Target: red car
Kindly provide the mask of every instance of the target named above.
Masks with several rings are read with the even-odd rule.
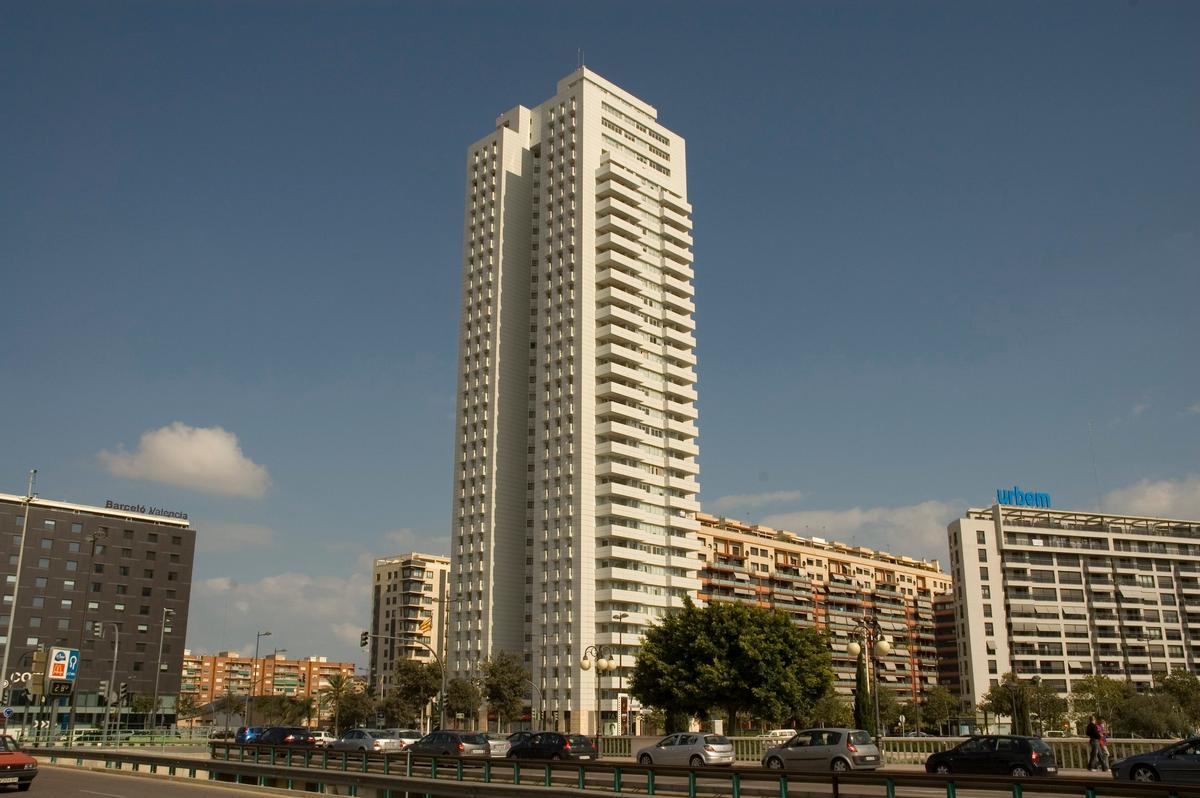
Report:
[[[21,791],[28,790],[37,774],[37,760],[25,753],[11,736],[3,735],[0,739],[0,787],[14,785]]]

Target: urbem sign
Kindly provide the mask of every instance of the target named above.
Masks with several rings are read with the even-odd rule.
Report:
[[[1051,500],[1050,493],[1023,491],[1017,485],[1010,489],[996,489],[996,495],[997,503],[1001,505],[1047,509],[1051,508]]]
[[[158,516],[188,520],[188,514],[184,512],[137,504],[123,504],[110,499],[105,501],[105,508],[129,512],[133,512]]]

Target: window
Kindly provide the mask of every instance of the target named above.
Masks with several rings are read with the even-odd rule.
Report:
[[[128,577],[130,574],[130,570],[128,566],[119,566],[119,575]]]
[[[133,530],[129,529],[124,529],[123,532],[123,538],[127,540],[132,540],[134,536]]]
[[[127,593],[127,586],[123,584],[117,584],[116,587],[116,594],[123,595]]]
[[[150,579],[154,579],[154,573],[153,569],[144,569],[143,574],[144,578]]]
[[[32,628],[41,628],[42,619],[41,617],[33,616],[29,618],[29,626]]]
[[[62,599],[60,603],[62,609],[71,609],[73,603],[71,599]]]
[[[67,560],[65,564],[67,571],[72,572],[77,571],[78,567],[78,562],[73,560]]]
[[[57,622],[57,628],[60,630],[69,630],[69,619],[65,618],[60,618]]]
[[[54,530],[56,527],[56,521],[52,519],[45,519],[43,522],[43,528],[49,530]]]
[[[989,580],[989,575],[988,568],[981,566],[979,570],[980,578],[982,580]]]
[[[144,559],[151,561],[156,560],[156,551],[147,551]]]
[[[142,597],[150,597],[152,594],[152,588],[147,586],[142,588]]]
[[[93,566],[93,572],[99,574],[104,572],[104,564],[100,563],[95,563]]]
[[[33,580],[33,587],[46,587],[46,577],[40,576]]]
[[[53,540],[54,539],[46,538],[40,540],[40,546],[42,549],[49,550],[52,548]]]
[[[139,615],[148,616],[150,613],[150,607],[146,605],[141,605],[139,608]]]
[[[115,603],[114,606],[114,612],[125,612],[125,605],[122,603]]]
[[[77,534],[82,532],[82,524],[74,521],[71,525],[71,532]]]
[[[102,592],[102,583],[98,582],[92,582],[90,588],[91,592]]]
[[[987,549],[978,549],[978,558],[980,562],[987,562]]]
[[[41,596],[36,596],[31,599],[31,606],[35,608],[44,608],[45,604],[45,599]],[[8,601],[11,601],[11,597],[9,597]]]
[[[64,590],[74,590],[76,584],[74,580],[64,580],[63,585]]]
[[[94,611],[99,609],[99,603],[97,602],[91,601],[87,603],[87,611]]]
[[[148,625],[144,624],[140,624],[136,627],[138,632],[143,634],[149,631]]]
[[[178,546],[182,544],[182,536],[173,536],[171,541],[173,546],[174,545]]]
[[[80,553],[80,543],[76,541],[69,541],[68,544],[68,551],[71,553]]]
[[[39,568],[45,569],[49,567],[49,558],[39,558],[37,565],[38,569]]]
[[[122,548],[120,556],[123,558],[132,558],[133,554],[131,548]]]
[[[990,585],[981,585],[981,597],[984,599],[990,599]]]

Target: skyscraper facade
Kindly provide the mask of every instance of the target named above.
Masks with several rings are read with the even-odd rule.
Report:
[[[601,716],[611,729],[622,707],[618,699],[631,669],[639,630],[698,591],[697,436],[690,206],[687,197],[684,140],[658,123],[655,108],[582,67],[559,82],[555,96],[535,108],[517,107],[499,117],[494,131],[468,148],[451,555],[449,666],[453,676],[475,672],[481,660],[506,650],[523,658],[532,675],[539,705],[559,727],[594,732]],[[618,667],[607,673],[579,667],[586,654],[595,663],[598,649]]]

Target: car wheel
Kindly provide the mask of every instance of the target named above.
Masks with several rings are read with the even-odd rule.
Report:
[[[951,774],[951,769],[949,765],[944,763],[940,763],[942,764],[938,764],[934,770],[935,773],[943,775],[947,775]]]
[[[1131,773],[1131,780],[1139,782],[1155,782],[1159,780],[1159,776],[1155,770],[1148,766],[1142,765],[1133,769]]]
[[[701,767],[705,764],[703,758],[698,755],[693,755],[688,762],[691,767]]]
[[[649,766],[653,764],[652,757],[648,754],[642,754],[639,758],[639,764],[645,766]]]
[[[831,770],[835,772],[846,772],[851,769],[848,761],[838,758],[832,761],[831,766]]]
[[[1010,771],[1010,775],[1015,778],[1026,778],[1030,776],[1029,769],[1023,765],[1014,765]]]
[[[778,757],[772,757],[767,760],[766,765],[767,769],[779,770],[783,770],[783,761]]]

